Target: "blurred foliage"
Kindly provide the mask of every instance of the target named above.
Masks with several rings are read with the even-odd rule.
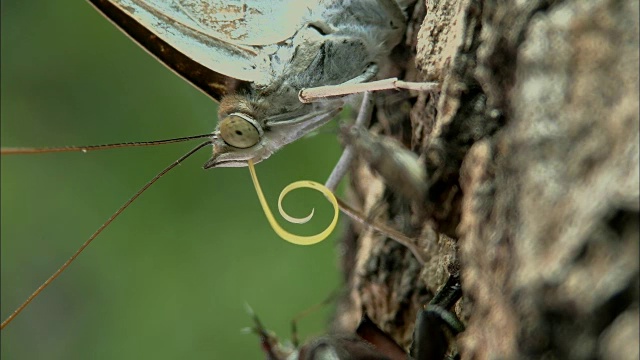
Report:
[[[336,255],[336,236],[310,248],[291,245],[278,238],[269,227],[253,189],[247,168],[201,170],[210,150],[204,150],[160,180],[105,231],[71,267],[2,332],[1,353],[2,359],[178,359],[262,359],[258,338],[239,331],[252,324],[242,304],[249,303],[267,326],[288,339],[290,318],[325,298],[339,283]],[[1,146],[48,146],[96,144],[169,138],[210,132],[215,125],[216,104],[168,70],[121,33],[87,3],[80,1],[31,2],[2,0],[1,23]],[[1,167],[1,310],[3,319],[65,261],[79,245],[145,182],[196,143],[141,149],[122,149],[84,154],[74,153],[3,157]],[[340,154],[334,131],[326,130],[313,137],[296,142],[256,167],[263,187],[273,210],[279,191],[291,181],[307,179],[323,182]],[[309,227],[285,226],[288,230],[307,234],[329,224],[332,209],[322,196],[303,191],[285,200],[285,207],[295,216],[306,215],[312,206],[318,214]],[[330,306],[300,321],[301,337],[322,333]]]

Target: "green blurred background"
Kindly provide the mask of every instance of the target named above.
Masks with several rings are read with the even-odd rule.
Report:
[[[269,226],[261,210],[246,168],[202,171],[201,166],[208,158],[209,150],[202,151],[155,184],[100,236],[79,259],[0,335],[2,359],[125,359],[144,358],[167,359],[263,359],[257,337],[239,331],[252,324],[242,305],[249,302],[268,327],[289,339],[289,321],[295,314],[319,302],[339,285],[336,240],[340,227],[332,238],[312,247],[294,246],[278,238]],[[51,146],[96,144],[169,138],[211,132],[216,122],[216,104],[149,56],[84,1],[34,1],[2,0],[1,16],[1,146]],[[3,157],[1,179],[1,311],[3,320],[102,223],[144,183],[196,143],[141,149],[124,149],[84,154],[74,153]],[[272,209],[281,189],[292,181],[306,179],[324,182],[338,157],[339,147],[331,130],[293,144],[256,167]],[[308,226],[285,226],[291,231],[309,234],[327,225],[332,213],[322,195],[304,190],[290,195],[284,206],[295,216],[305,215],[313,205],[318,217]],[[330,306],[306,318],[300,324],[301,338],[322,333]]]

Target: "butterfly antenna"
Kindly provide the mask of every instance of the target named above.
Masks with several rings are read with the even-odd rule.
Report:
[[[206,141],[194,148],[171,164],[164,169],[142,187],[128,200],[119,208],[92,234],[63,265],[41,285],[4,321],[0,325],[0,329],[4,329],[7,324],[8,324],[18,315],[48,286],[66,270],[69,266],[92,241],[108,226],[134,201],[152,185],[159,179],[171,170],[180,164],[189,157],[204,147],[211,144],[211,141]]]
[[[182,142],[211,137],[213,134],[203,134],[191,136],[160,140],[137,142],[131,142],[108,144],[99,145],[79,146],[52,147],[38,148],[15,148],[11,147],[7,148],[0,148],[0,155],[11,155],[28,154],[47,153],[70,152],[75,152],[77,151],[85,153],[89,151],[103,150],[110,149],[130,147],[141,147],[154,146],[175,143]]]

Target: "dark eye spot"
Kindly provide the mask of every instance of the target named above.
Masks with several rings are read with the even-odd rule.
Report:
[[[240,130],[236,130],[235,133],[240,136],[244,135],[243,134]]]

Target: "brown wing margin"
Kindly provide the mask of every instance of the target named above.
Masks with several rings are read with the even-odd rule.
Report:
[[[213,71],[192,60],[159,38],[108,0],[88,0],[94,7],[126,34],[154,57],[173,71],[210,97],[219,102],[223,97],[245,83]]]

